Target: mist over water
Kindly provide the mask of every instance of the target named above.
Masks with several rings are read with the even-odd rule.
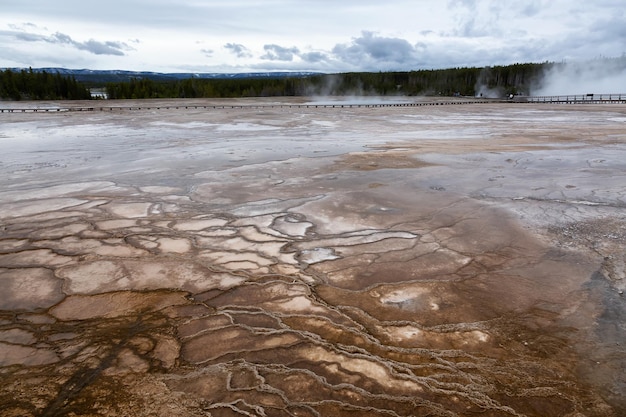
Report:
[[[548,69],[538,84],[531,89],[530,94],[535,96],[556,95],[626,93],[626,54],[620,58],[602,59],[591,61],[556,64]]]

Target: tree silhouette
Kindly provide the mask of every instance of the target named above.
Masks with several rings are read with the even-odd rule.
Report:
[[[4,99],[19,100],[48,100],[69,99],[73,100],[82,99],[91,99],[90,91],[83,85],[70,76],[63,76],[57,72],[53,75],[46,71],[35,71],[31,68],[28,70],[21,70],[18,72],[8,69],[0,72],[0,98]]]

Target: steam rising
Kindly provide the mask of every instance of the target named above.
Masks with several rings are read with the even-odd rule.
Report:
[[[503,92],[501,88],[497,87],[489,87],[489,81],[492,76],[490,67],[486,67],[481,70],[474,88],[476,97],[493,98],[499,98],[503,96]]]
[[[553,95],[603,94],[610,93],[626,93],[626,54],[619,58],[610,58],[591,61],[556,64],[549,66],[538,84],[531,90],[531,94],[536,96]]]

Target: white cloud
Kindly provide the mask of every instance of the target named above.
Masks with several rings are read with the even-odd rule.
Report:
[[[264,60],[279,61],[293,61],[295,55],[299,53],[298,48],[294,47],[284,47],[274,44],[270,44],[263,47],[265,54],[260,57]]]

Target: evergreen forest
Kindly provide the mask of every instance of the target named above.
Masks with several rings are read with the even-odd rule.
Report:
[[[106,83],[106,93],[110,99],[175,98],[219,98],[293,96],[396,95],[414,96],[419,95],[435,95],[450,96],[457,95],[470,96],[481,95],[480,89],[499,96],[525,93],[532,84],[538,82],[544,70],[552,64],[520,64],[482,68],[459,68],[402,72],[361,72],[330,74],[319,74],[300,77],[217,79],[190,78],[181,80],[158,81],[147,78],[133,79],[128,82]]]
[[[50,99],[54,100],[63,99],[75,100],[92,98],[90,92],[83,84],[78,82],[72,76],[64,76],[58,73],[53,74],[46,71],[36,71],[31,68],[27,70],[16,71],[9,69],[0,72],[0,98],[14,100],[46,100]]]
[[[356,72],[331,74],[299,73],[269,73],[264,76],[240,74],[235,77],[230,74],[212,74],[208,78],[183,74],[177,79],[174,74],[138,73],[142,75],[114,82],[104,72],[92,71],[93,75],[88,81],[77,81],[72,74],[62,74],[44,70],[0,70],[0,99],[18,100],[67,99],[91,99],[89,88],[104,90],[109,99],[188,98],[226,98],[292,96],[387,96],[391,95],[414,96],[476,96],[497,97],[531,94],[533,89],[540,87],[546,73],[563,72],[566,67],[574,71],[595,68],[598,74],[609,71],[626,71],[626,55],[619,58],[607,58],[576,64],[543,62],[484,67],[467,67],[397,72]]]

